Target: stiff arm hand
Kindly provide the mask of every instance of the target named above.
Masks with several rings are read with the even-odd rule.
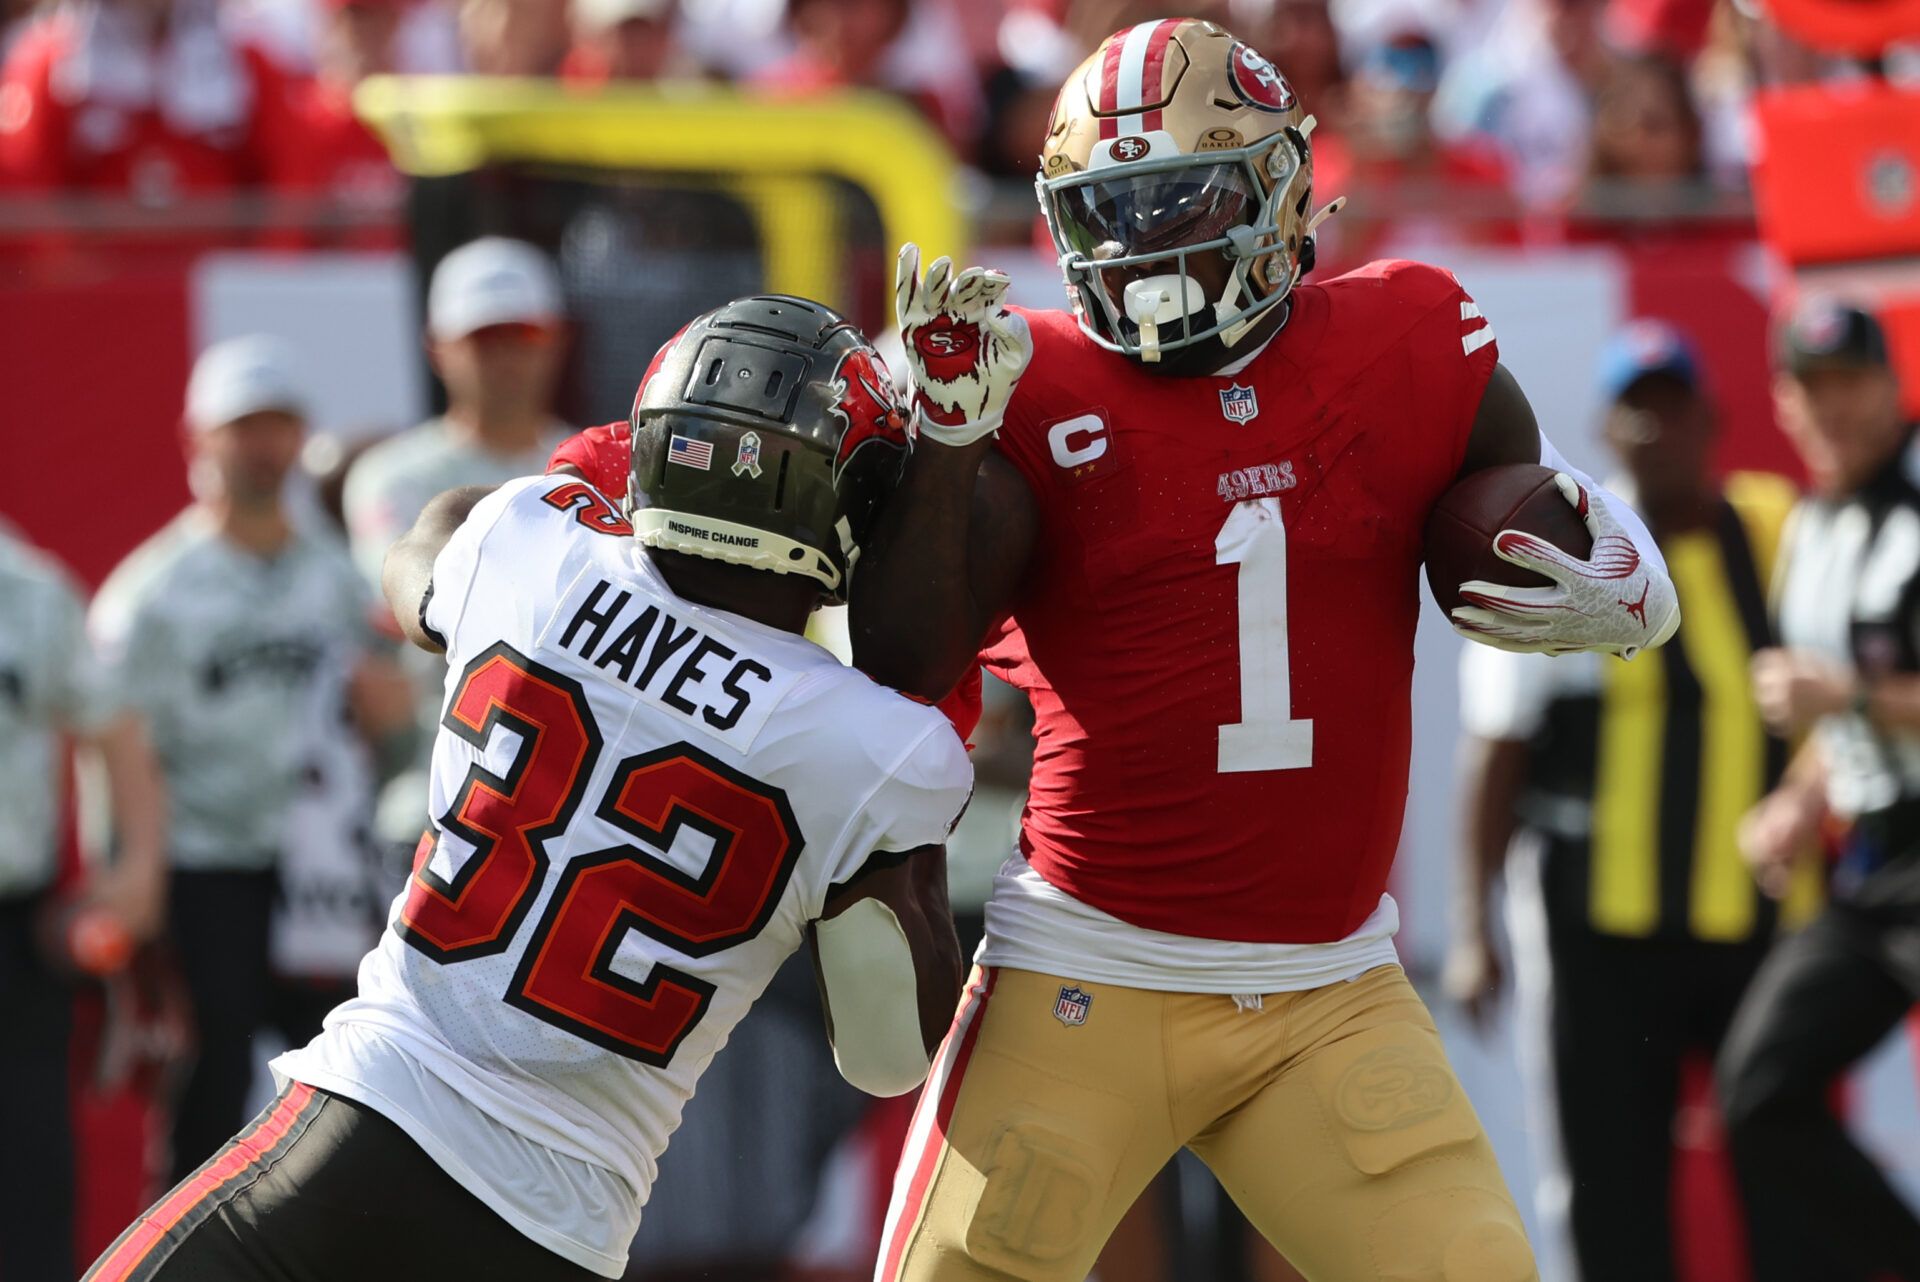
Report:
[[[944,445],[968,446],[998,430],[1015,386],[1032,357],[1032,340],[1025,320],[1002,305],[1009,279],[1002,272],[976,267],[956,273],[947,257],[938,258],[921,274],[919,247],[909,243],[900,249],[896,279],[896,309],[914,389],[914,401],[920,435]]]

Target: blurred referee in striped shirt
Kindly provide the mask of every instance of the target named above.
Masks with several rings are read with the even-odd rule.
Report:
[[[1713,1057],[1773,936],[1777,915],[1743,864],[1735,837],[1741,817],[1779,780],[1787,747],[1766,732],[1746,674],[1753,654],[1771,646],[1765,587],[1794,492],[1784,479],[1744,473],[1717,485],[1708,468],[1716,427],[1695,351],[1677,331],[1657,321],[1635,321],[1613,340],[1602,359],[1603,435],[1667,559],[1685,616],[1673,644],[1631,663],[1597,654],[1552,658],[1468,645],[1462,657],[1462,720],[1468,736],[1462,864],[1446,986],[1482,1023],[1498,976],[1486,907],[1490,885],[1513,851],[1508,901],[1525,1072],[1542,1139],[1537,1198],[1545,1249],[1572,1249],[1583,1282],[1671,1282],[1677,1272],[1669,1207],[1674,1126],[1684,1060]]]
[[[1815,494],[1797,509],[1787,536],[1777,603],[1782,644],[1753,658],[1754,689],[1762,713],[1782,732],[1810,732],[1782,782],[1745,820],[1741,840],[1763,886],[1778,889],[1787,861],[1814,841],[1829,815],[1847,826],[1827,906],[1804,931],[1783,943],[1763,965],[1732,1027],[1718,1069],[1736,1171],[1745,1198],[1756,1282],[1857,1282],[1880,1275],[1920,1281],[1920,1223],[1826,1105],[1831,1081],[1879,1042],[1920,998],[1920,449],[1904,416],[1883,330],[1869,313],[1815,297],[1786,316],[1778,333],[1776,397],[1780,419],[1806,464]]]

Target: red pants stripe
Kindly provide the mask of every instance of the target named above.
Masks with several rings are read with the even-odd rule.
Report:
[[[143,1274],[141,1267],[177,1231],[183,1234],[215,1210],[215,1196],[257,1167],[295,1134],[302,1118],[315,1108],[313,1087],[296,1083],[245,1130],[129,1227],[88,1274],[85,1282],[137,1282]]]

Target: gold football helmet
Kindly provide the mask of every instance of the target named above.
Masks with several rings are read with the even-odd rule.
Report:
[[[1112,34],[1066,81],[1053,108],[1036,188],[1080,326],[1101,346],[1147,362],[1214,339],[1227,351],[1287,295],[1312,260],[1311,232],[1344,201],[1336,200],[1309,217],[1312,181],[1310,138],[1314,123],[1283,76],[1264,56],[1217,25],[1196,19],[1166,19],[1136,25]],[[1217,252],[1231,265],[1221,296],[1210,299],[1188,267],[1201,256]]]

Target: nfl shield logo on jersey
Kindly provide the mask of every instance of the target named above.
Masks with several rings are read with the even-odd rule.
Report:
[[[1075,985],[1068,985],[1061,988],[1053,1011],[1055,1017],[1066,1026],[1081,1026],[1086,1022],[1092,998],[1090,994]]]
[[[1223,416],[1231,422],[1247,422],[1259,413],[1255,389],[1234,384],[1228,388],[1219,390],[1219,394]]]

